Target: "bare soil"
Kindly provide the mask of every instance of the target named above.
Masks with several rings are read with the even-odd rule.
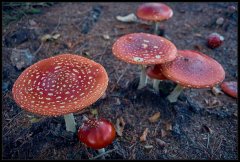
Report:
[[[3,101],[2,105],[2,125],[3,159],[87,159],[94,158],[98,155],[97,151],[87,147],[78,140],[76,134],[66,133],[63,117],[51,117],[37,116],[23,110],[17,106],[13,99],[11,90],[14,82],[24,69],[19,70],[11,63],[10,58],[13,49],[28,49],[34,54],[35,62],[58,54],[69,53],[86,56],[103,65],[109,76],[109,85],[106,92],[106,97],[98,101],[83,111],[74,114],[78,125],[82,124],[83,115],[92,116],[92,110],[96,109],[99,117],[103,117],[114,123],[122,116],[126,124],[122,136],[117,136],[113,143],[105,148],[108,152],[104,158],[109,159],[238,159],[237,116],[238,112],[237,100],[225,94],[215,96],[210,89],[185,89],[177,102],[173,104],[168,103],[166,97],[177,84],[170,81],[162,81],[159,93],[154,93],[151,82],[144,88],[140,90],[136,89],[138,83],[140,68],[136,65],[129,65],[113,56],[111,48],[116,39],[125,34],[136,32],[153,33],[153,27],[137,23],[124,23],[115,19],[117,15],[123,16],[135,12],[140,3],[74,3],[56,3],[52,7],[43,9],[42,13],[38,15],[27,15],[17,22],[3,27],[2,54],[3,65],[2,92]],[[237,7],[237,3],[186,3],[172,2],[167,4],[174,10],[173,18],[161,23],[165,36],[175,44],[178,49],[187,49],[200,51],[216,59],[223,67],[226,73],[225,81],[237,81],[237,26],[238,13],[229,14],[227,8],[231,5]],[[214,49],[207,48],[206,37],[213,32],[223,35],[225,39],[221,47]],[[61,34],[58,39],[41,43],[40,39],[44,34]],[[160,112],[160,120],[151,124],[148,119],[156,112]],[[140,137],[146,128],[150,129],[145,142],[140,142]],[[223,24],[218,26],[215,22],[220,17],[224,18]],[[164,146],[156,139],[160,139],[167,143]],[[109,35],[110,39],[104,39],[102,35]],[[173,127],[167,130],[166,125]],[[215,101],[215,105],[210,104]]]

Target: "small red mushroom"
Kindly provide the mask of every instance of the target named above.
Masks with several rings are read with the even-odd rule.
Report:
[[[91,60],[81,56],[70,54],[63,54],[45,59],[38,62],[25,69],[15,82],[12,89],[13,97],[17,104],[22,108],[33,113],[48,116],[55,116],[64,115],[67,131],[75,132],[76,131],[74,118],[72,113],[82,110],[98,100],[104,93],[108,84],[108,76],[104,68],[99,64]]]
[[[154,34],[157,34],[158,29],[160,20],[161,21],[166,20],[172,17],[173,16],[173,12],[171,8],[165,4],[161,3],[144,3],[138,7],[136,15],[141,19],[149,21],[153,21],[155,23],[155,27]]]
[[[161,66],[158,64],[155,65],[147,67],[146,74],[147,72],[147,76],[153,79],[153,87],[156,92],[158,92],[159,88],[159,84],[161,80],[167,80],[167,78],[162,74],[161,70]]]
[[[209,35],[207,39],[207,43],[208,47],[209,47],[213,49],[218,47],[221,46],[222,42],[223,44],[224,38],[224,37],[217,33],[213,33]]]
[[[146,84],[146,70],[144,65],[153,64],[159,64],[167,62],[174,60],[177,56],[177,50],[174,44],[170,41],[163,37],[145,33],[130,33],[132,34],[128,34],[121,37],[113,44],[112,49],[113,54],[118,58],[126,62],[133,64],[140,64],[142,69],[141,72],[140,80],[138,88],[139,89],[143,88]]]
[[[238,90],[237,86],[237,82],[235,81],[227,81],[229,82],[226,81],[221,84],[221,89],[227,94],[235,98],[237,98],[237,88]]]
[[[209,88],[215,86],[215,85],[220,83],[224,80],[225,76],[225,72],[222,66],[217,61],[210,57],[202,53],[196,51],[188,50],[178,50],[178,55],[176,59],[170,62],[162,64],[161,65],[162,72],[166,78],[175,82],[178,84],[171,94],[167,97],[170,102],[176,102],[178,97],[183,89],[183,88],[187,87],[192,88]]]
[[[113,142],[114,138],[115,140],[116,133],[114,125],[109,121],[103,118],[99,119],[88,119],[84,121],[82,125],[78,130],[78,136],[79,140],[91,148],[96,149],[101,153],[105,152],[104,148]]]

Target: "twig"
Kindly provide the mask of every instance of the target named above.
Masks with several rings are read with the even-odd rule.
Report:
[[[35,55],[39,52],[43,45],[43,40],[37,50],[32,54]]]
[[[96,156],[92,158],[89,159],[91,160],[96,159],[102,156],[112,152],[118,149],[115,148],[111,150],[110,150]]]
[[[126,72],[129,66],[129,64],[127,64],[127,65],[123,72],[119,77],[117,81],[117,85],[121,79]]]
[[[207,144],[206,148],[208,149],[209,143],[209,134],[208,132]]]
[[[56,26],[50,35],[53,35],[55,31],[56,31],[60,24],[60,17],[59,17],[57,26]]]

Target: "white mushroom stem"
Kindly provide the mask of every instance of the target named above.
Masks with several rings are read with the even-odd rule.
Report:
[[[175,88],[170,94],[171,95],[167,96],[167,98],[171,103],[176,102],[179,96],[184,88],[183,86],[182,88],[182,86],[178,84]]]
[[[155,22],[154,25],[155,25],[154,30],[154,34],[157,35],[158,35],[158,30],[160,23],[159,22]]]
[[[141,89],[146,86],[147,82],[146,68],[145,65],[141,65],[141,71],[139,84],[137,89]]]
[[[161,81],[162,80],[154,79],[153,80],[153,88],[157,93],[159,90],[159,84]]]
[[[98,152],[100,155],[105,153],[105,149],[103,147],[102,149],[98,149]],[[105,159],[104,155],[103,157],[102,155],[102,159]]]
[[[73,114],[74,113],[69,113],[71,114],[64,115],[65,122],[66,126],[66,130],[69,131],[74,132],[75,134],[76,130],[76,125],[75,120]]]

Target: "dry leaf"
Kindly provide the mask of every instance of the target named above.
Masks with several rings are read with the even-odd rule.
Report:
[[[144,148],[149,149],[153,148],[153,145],[145,145]]]
[[[146,137],[148,133],[148,128],[146,128],[143,133],[141,137],[140,138],[141,143],[142,142],[146,141]]]
[[[205,132],[212,134],[213,132],[212,128],[211,130],[207,125],[202,125],[202,132],[206,133]]]
[[[161,137],[165,137],[167,134],[167,132],[163,129],[161,129]]]
[[[91,109],[90,111],[92,115],[97,116],[98,114],[98,113],[97,109]]]
[[[137,18],[134,13],[131,13],[131,14],[124,16],[116,16],[116,19],[122,22],[137,22]]]
[[[172,124],[170,123],[166,123],[166,130],[169,131],[170,130],[171,132],[172,128]]]
[[[102,37],[104,38],[102,39],[109,40],[110,38],[110,36],[106,34],[105,33]]]
[[[36,123],[42,120],[40,119],[42,118],[34,118],[30,119],[31,124],[32,123]]]
[[[211,98],[207,99],[204,99],[204,100],[207,105],[206,109],[207,108],[214,108],[220,106],[222,106],[222,104],[220,100],[216,98]]]
[[[220,95],[218,94],[223,94],[223,92],[219,89],[221,88],[215,87],[214,87],[211,89],[213,94],[216,96]]]
[[[163,147],[168,145],[167,144],[165,141],[164,141],[158,138],[156,138],[157,143],[161,146]]]
[[[122,135],[124,128],[124,127],[126,123],[124,121],[122,117],[121,117],[117,119],[116,124],[116,129],[117,135],[122,136]]]
[[[44,42],[49,41],[47,40],[51,40],[52,36],[49,34],[45,34],[45,35],[41,37],[41,41]]]
[[[149,119],[149,121],[153,123],[159,120],[160,116],[160,112],[155,113],[153,116],[152,115]]]
[[[55,34],[51,37],[56,40],[57,39],[60,37],[60,34]]]

